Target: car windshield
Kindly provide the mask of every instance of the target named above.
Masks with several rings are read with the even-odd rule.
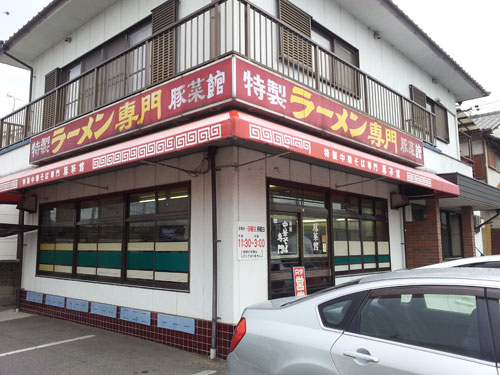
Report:
[[[359,283],[361,279],[358,279],[330,287],[321,290],[314,293],[301,298],[298,298],[288,302],[284,303],[281,307],[288,306],[303,302],[311,298],[319,296],[327,293],[334,290],[338,290],[347,287],[358,284]]]

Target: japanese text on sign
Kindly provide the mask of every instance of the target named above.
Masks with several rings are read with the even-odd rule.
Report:
[[[265,259],[265,255],[267,252],[267,242],[266,227],[264,224],[258,223],[238,222],[238,235],[237,239],[238,255],[238,260],[252,260]]]
[[[237,87],[238,92],[237,96],[256,104],[319,128],[331,134],[359,142],[386,153],[410,160],[419,164],[423,164],[423,143],[412,136],[354,110],[335,101],[312,91],[301,87],[285,79],[245,62],[238,61],[239,66],[237,79],[243,81],[243,85]]]
[[[30,161],[33,162],[60,155],[63,153],[133,131],[138,130],[152,124],[167,120],[186,111],[206,106],[218,101],[226,99],[231,96],[230,87],[231,82],[230,69],[230,60],[226,60],[162,85],[139,95],[134,96],[94,113],[67,123],[31,139],[30,154]]]
[[[305,273],[305,269],[302,265],[301,267],[292,267],[292,270],[294,285],[295,296],[303,296],[307,295],[306,278]]]

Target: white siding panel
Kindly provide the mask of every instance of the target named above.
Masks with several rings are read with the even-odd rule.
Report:
[[[105,20],[104,31],[105,31],[104,35],[105,41],[117,35],[121,30],[122,17],[121,12],[121,1],[118,1],[110,7],[105,11]]]
[[[139,15],[139,2],[136,0],[121,0],[121,30],[125,29],[136,23],[140,20]]]
[[[107,13],[103,12],[96,17],[90,21],[90,49],[92,49],[104,42],[105,38],[105,30],[106,14]]]
[[[87,23],[77,30],[76,35],[76,40],[74,41],[76,45],[76,57],[81,56],[88,52],[90,50],[91,40],[91,23]]]

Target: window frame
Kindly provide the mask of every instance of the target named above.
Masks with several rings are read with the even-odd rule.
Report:
[[[333,256],[333,268],[335,276],[361,274],[375,272],[380,272],[390,270],[392,266],[391,259],[390,239],[389,216],[388,200],[382,198],[367,196],[345,192],[332,190],[332,195],[331,202],[340,202],[335,199],[334,195],[345,196],[345,203],[348,204],[347,200],[350,198],[357,198],[359,203],[358,208],[358,212],[353,212],[346,208],[344,213],[336,212],[332,209],[331,212],[332,241],[331,241]],[[335,259],[338,258],[335,254],[335,248],[333,234],[333,222],[337,218],[344,218],[346,226],[346,234],[348,250],[347,258],[349,258],[349,235],[348,220],[358,220],[359,226],[359,240],[361,247],[360,261],[361,269],[357,270],[335,271]],[[364,268],[365,261],[363,224],[364,220],[374,222],[373,232],[375,245],[375,254],[366,256],[376,256],[376,268]],[[387,242],[389,247],[388,261],[382,263],[389,263],[389,266],[381,268],[379,258],[379,242]],[[378,236],[378,227],[380,221],[386,223],[387,231],[387,241],[379,241]],[[362,213],[363,207],[363,199],[370,200],[372,204],[371,206],[373,211],[372,215]],[[385,215],[377,215],[377,201],[384,203]],[[347,265],[351,265],[349,259]]]
[[[72,224],[63,224],[73,228],[72,273],[40,271],[40,243],[41,230],[38,231],[37,244],[36,277],[43,277],[69,279],[77,281],[88,281],[111,284],[143,287],[182,292],[190,292],[191,272],[192,208],[192,199],[191,182],[187,181],[178,183],[116,193],[84,197],[57,202],[53,202],[40,205],[38,215],[40,223],[44,208],[68,204],[72,204],[74,211]],[[186,188],[188,195],[188,211],[157,215],[154,219],[149,214],[147,220],[153,220],[155,224],[155,243],[156,239],[156,222],[171,219],[184,219],[188,221],[188,253],[187,283],[165,281],[126,279],[127,263],[128,226],[130,222],[141,222],[145,217],[141,216],[128,220],[129,195],[155,190],[155,196],[158,197],[158,193],[165,190],[170,190],[176,188]],[[121,259],[120,277],[118,278],[94,275],[77,274],[78,264],[77,260],[80,225],[95,225],[99,226],[109,224],[120,223],[122,228]],[[99,214],[98,219],[80,220],[80,207],[82,202],[94,200],[105,200],[111,197],[122,197],[123,209],[121,218],[101,219]],[[159,200],[156,199],[156,208]]]
[[[411,285],[408,286],[384,287],[370,290],[363,301],[359,305],[355,313],[351,319],[346,331],[370,340],[381,340],[392,345],[409,345],[416,348],[416,350],[431,350],[465,357],[477,361],[482,361],[495,362],[495,347],[493,343],[495,334],[492,330],[492,324],[489,319],[491,315],[488,310],[487,293],[485,288],[473,286],[441,285]],[[480,345],[481,358],[458,353],[448,350],[438,349],[431,347],[418,344],[372,336],[360,333],[360,314],[371,299],[382,297],[397,296],[401,296],[406,294],[419,295],[439,294],[448,295],[464,295],[476,298],[476,306],[478,325],[478,333]],[[498,298],[500,295],[500,290],[494,290],[494,297]],[[500,324],[500,312],[496,323]],[[500,340],[500,334],[496,333],[496,337]],[[497,349],[497,355],[500,355],[500,350]]]
[[[365,274],[390,270],[392,265],[391,260],[390,232],[389,223],[389,208],[387,199],[356,194],[282,180],[267,178],[266,183],[266,208],[268,235],[268,298],[273,299],[287,293],[284,289],[273,293],[273,282],[283,279],[273,279],[272,272],[281,272],[285,274],[286,268],[273,271],[273,267],[284,265],[288,266],[295,261],[297,266],[305,266],[308,260],[313,262],[315,257],[304,257],[303,234],[303,218],[318,217],[327,218],[327,238],[328,244],[327,249],[328,255],[324,258],[328,260],[329,286],[335,285],[335,276]],[[374,221],[373,231],[375,246],[375,257],[379,256],[379,249],[377,229],[377,223],[383,221],[387,231],[386,235],[388,247],[388,261],[383,263],[389,263],[388,267],[380,268],[376,258],[376,267],[353,271],[341,272],[335,271],[334,264],[335,250],[333,232],[333,217],[340,217],[333,212],[333,202],[336,194],[348,197],[356,197],[359,201],[359,209],[361,213],[363,199],[370,200],[373,215],[369,216],[359,214],[360,232],[362,232],[362,219]],[[298,256],[288,260],[281,261],[272,257],[272,215],[297,215]],[[307,197],[307,192],[324,194],[324,208],[313,207],[300,205],[301,200],[296,198],[290,200],[299,202],[299,204],[272,203],[271,186],[294,189],[298,191],[306,192],[305,197]],[[381,207],[376,202],[382,202],[383,214],[378,214]],[[322,260],[321,256],[318,261]]]
[[[445,143],[450,144],[450,134],[449,127],[448,112],[447,108],[439,102],[433,100],[427,96],[426,99],[426,105],[435,116],[436,126],[436,138]],[[446,132],[446,136],[439,135],[440,124],[438,123],[438,117],[436,113],[436,107],[440,109],[444,112],[444,116],[445,124],[441,124],[441,125]]]
[[[359,50],[349,43],[335,34],[313,19],[312,18],[311,27],[311,41],[322,49],[334,55],[336,59],[340,60],[345,67],[354,70],[346,75],[352,75],[353,79],[353,87],[350,87],[344,83],[344,84],[337,79],[337,74],[335,65],[333,60],[330,61],[329,71],[330,79],[323,77],[319,77],[322,82],[329,83],[337,90],[356,99],[360,99],[361,89],[361,82],[358,70],[360,66],[360,59]],[[339,56],[336,50],[337,45],[349,51],[354,57],[354,62],[347,61]],[[330,45],[328,49],[323,46],[317,41],[314,40],[314,34],[318,35],[324,39],[329,41]],[[319,74],[319,72],[315,72],[314,75]],[[319,57],[316,55],[315,59]]]
[[[451,252],[449,257],[445,257],[443,245],[442,248],[442,254],[443,260],[449,260],[453,259],[464,258],[463,234],[462,231],[462,217],[460,213],[443,210],[440,210],[440,219],[441,233],[442,243],[445,241],[442,231],[442,214],[446,215],[446,223],[448,230],[447,242],[450,250],[452,249],[452,242],[450,214],[457,215],[459,219],[460,237],[460,245],[461,247],[460,256],[454,256]]]

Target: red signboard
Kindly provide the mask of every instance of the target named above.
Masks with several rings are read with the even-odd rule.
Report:
[[[302,266],[298,267],[292,267],[292,273],[293,277],[294,285],[295,296],[306,296],[307,294],[306,280],[305,273],[305,268]]]
[[[151,158],[157,157],[211,143],[230,139],[235,142],[243,140],[285,150],[325,162],[333,166],[339,166],[351,170],[364,172],[373,176],[386,178],[388,182],[395,181],[422,186],[440,192],[444,196],[459,196],[459,187],[431,173],[419,170],[302,132],[253,116],[235,111],[220,114],[215,116],[120,143],[40,167],[0,178],[0,192],[12,191],[23,188],[31,187],[66,178],[73,177]]]
[[[402,159],[410,160],[419,165],[423,165],[423,145],[421,141],[405,133],[388,126],[348,107],[283,78],[237,58],[236,75],[235,79],[238,83],[236,92],[237,98],[280,114],[295,121],[314,127],[336,137],[341,137]]]
[[[419,170],[361,151],[308,134],[255,117],[247,114],[239,113],[239,117],[233,131],[234,135],[238,138],[273,146],[306,156],[321,160],[332,164],[350,169],[364,172],[391,180],[418,185],[449,194],[453,196],[459,195],[459,189],[457,185],[453,184],[442,178],[431,173]]]
[[[30,162],[35,162],[63,154],[76,149],[127,133],[140,130],[150,125],[171,119],[183,113],[209,106],[232,97],[231,70],[231,58],[220,62],[168,82],[138,95],[126,99],[106,108],[60,126],[32,138],[30,144]]]

